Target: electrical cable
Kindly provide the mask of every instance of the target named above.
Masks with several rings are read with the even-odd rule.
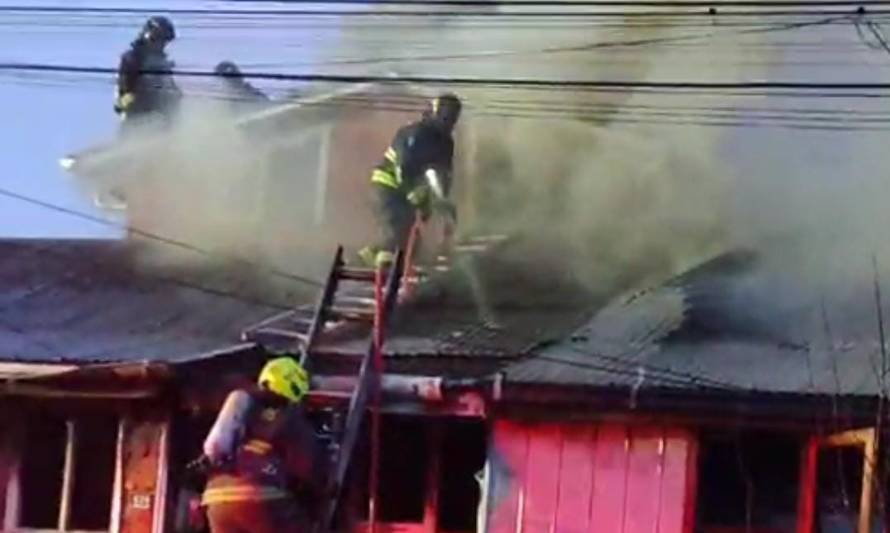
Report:
[[[245,258],[225,255],[213,252],[183,241],[166,237],[125,224],[119,223],[111,220],[15,192],[5,188],[0,188],[0,195],[9,198],[106,226],[124,230],[136,236],[212,258],[239,263],[267,272],[277,277],[291,281],[316,287],[324,286],[321,282],[249,260]]]
[[[188,16],[246,16],[359,17],[366,18],[389,17],[469,17],[492,18],[565,18],[588,17],[594,18],[677,17],[721,17],[725,16],[754,17],[786,16],[795,15],[848,16],[860,11],[866,5],[881,7],[890,5],[890,0],[865,0],[861,2],[812,2],[800,3],[786,2],[706,4],[702,3],[659,2],[594,5],[585,7],[655,7],[663,9],[630,11],[578,11],[584,5],[572,5],[575,10],[547,11],[475,11],[402,9],[398,10],[384,9],[362,10],[334,9],[278,9],[256,10],[174,8],[161,9],[122,7],[25,6],[0,5],[0,13],[12,13],[31,14],[37,13],[150,15],[159,13]],[[722,11],[725,6],[748,8],[754,7],[774,9]],[[463,4],[450,7],[486,7],[491,8],[508,6]],[[868,14],[888,14],[890,10],[884,9],[871,9]],[[665,7],[699,9],[691,11],[666,11]],[[416,6],[441,5],[434,1],[415,4]],[[361,5],[380,5],[375,2],[369,3],[361,1]],[[317,5],[325,5],[325,2],[310,2]],[[793,7],[798,9],[775,9]],[[837,9],[824,9],[831,6]]]
[[[736,82],[601,80],[526,78],[498,78],[442,77],[407,75],[395,76],[310,73],[267,72],[243,72],[243,78],[283,81],[297,81],[345,84],[377,83],[390,85],[407,83],[421,85],[479,87],[504,87],[516,89],[553,89],[595,90],[606,89],[712,90],[763,90],[836,91],[841,90],[890,91],[890,83],[868,82],[809,82],[787,81],[744,81]],[[0,71],[15,72],[45,72],[79,74],[96,74],[115,75],[118,69],[107,67],[37,63],[7,62],[0,64]],[[204,78],[219,78],[213,70],[180,70],[164,71],[144,69],[141,74]]]

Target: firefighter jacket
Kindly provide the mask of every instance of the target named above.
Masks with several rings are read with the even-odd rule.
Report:
[[[278,401],[268,401],[270,394],[263,391],[248,391],[254,398],[252,411],[246,419],[243,436],[231,460],[214,468],[210,473],[202,500],[204,505],[245,501],[261,501],[282,499],[291,497],[294,489],[319,494],[323,489],[327,465],[319,441],[299,406]]]
[[[136,114],[155,112],[167,113],[173,109],[181,97],[181,93],[172,76],[173,64],[163,51],[150,48],[140,40],[136,40],[121,57],[118,69],[117,86],[117,98],[115,108],[119,113]]]
[[[450,179],[454,147],[454,143],[450,132],[444,130],[431,120],[425,119],[400,128],[386,152],[383,160],[374,171],[371,179],[372,183],[395,190],[407,198],[425,185],[424,173],[429,169],[434,169],[443,181],[442,186],[446,195],[450,187]],[[417,204],[416,200],[411,202]]]
[[[270,104],[270,100],[268,96],[252,85],[240,78],[223,78],[220,90],[220,97],[229,104],[231,110],[237,114],[259,111]]]

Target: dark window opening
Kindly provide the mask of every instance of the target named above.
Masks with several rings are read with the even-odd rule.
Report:
[[[751,527],[777,533],[795,533],[799,487],[799,475],[802,441],[798,436],[759,432],[740,433],[703,435],[700,448],[698,498],[697,502],[699,531],[706,533],[713,531],[747,531]]]
[[[377,521],[384,522],[408,522],[419,523],[423,521],[430,450],[425,424],[422,419],[405,417],[383,416],[380,434],[380,455]],[[365,521],[368,516],[369,481],[370,443],[363,450],[362,464],[364,472],[359,481],[360,502],[365,502],[359,510],[359,517]]]
[[[19,474],[20,500],[19,526],[23,528],[58,530],[100,531],[109,529],[117,453],[118,422],[115,418],[93,415],[74,420],[67,420],[42,413],[27,424]]]
[[[65,420],[44,415],[28,421],[25,432],[25,439],[19,475],[20,483],[20,500],[21,504],[19,525],[26,528],[45,529],[57,529],[62,496],[67,436],[67,428]]]
[[[475,532],[481,491],[476,475],[484,468],[487,445],[487,433],[484,423],[458,419],[440,419],[399,416],[384,416],[381,434],[380,486],[378,492],[378,522],[422,524],[437,521],[437,531],[456,532]],[[368,489],[369,441],[363,440],[363,450],[356,463],[358,475],[353,486],[356,518],[365,522],[368,517]],[[434,475],[436,460],[438,460],[438,475]]]
[[[77,421],[75,425],[76,435],[74,453],[74,481],[71,498],[71,511],[68,528],[75,530],[107,530],[109,526],[117,452],[118,423],[116,418],[95,416]]]
[[[481,490],[475,475],[482,470],[485,462],[487,445],[485,426],[478,422],[457,422],[442,424],[443,440],[441,446],[438,519],[440,530],[468,532],[476,530],[477,513]]]
[[[820,450],[818,460],[818,472],[816,505],[817,515],[815,533],[830,532],[830,533],[857,532],[861,497],[864,455],[861,447],[847,446],[845,447],[833,447]]]

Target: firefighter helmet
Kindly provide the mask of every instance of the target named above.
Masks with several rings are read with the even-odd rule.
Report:
[[[431,100],[426,115],[440,123],[450,130],[457,122],[461,112],[462,106],[460,99],[452,93],[445,93]]]
[[[152,16],[144,24],[141,35],[143,39],[153,42],[160,42],[167,43],[174,40],[176,37],[175,29],[172,22],[166,17],[162,16]]]
[[[225,77],[236,77],[240,78],[241,74],[240,70],[234,62],[230,61],[222,61],[216,66],[214,71],[217,75]]]
[[[268,361],[260,373],[258,380],[259,386],[287,399],[292,402],[296,403],[300,402],[310,388],[310,380],[307,372],[293,357],[285,356]]]

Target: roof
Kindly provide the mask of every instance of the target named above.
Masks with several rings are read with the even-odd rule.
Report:
[[[538,348],[533,354],[505,369],[505,380],[514,383],[640,389],[652,388],[693,390],[708,389],[777,393],[841,395],[875,395],[879,392],[880,344],[875,333],[860,332],[836,323],[831,338],[825,338],[825,326],[818,299],[797,298],[774,291],[781,281],[763,271],[758,256],[739,252],[723,255],[658,287],[613,301],[568,336]],[[847,317],[846,323],[875,324],[873,297],[865,293],[857,300],[867,307],[835,309],[834,315]]]
[[[305,138],[306,131],[331,123],[344,112],[366,111],[377,108],[392,111],[421,109],[424,101],[419,88],[403,83],[357,83],[352,85],[331,87],[317,86],[315,91],[291,99],[273,101],[263,109],[237,118],[234,122],[235,126],[251,133],[267,132],[269,137],[260,137],[268,144],[285,144],[297,142]],[[107,175],[116,175],[135,157],[143,157],[152,150],[168,147],[171,138],[168,132],[146,131],[133,142],[117,140],[93,146],[65,156],[58,161],[63,169],[81,178],[94,179]],[[221,120],[215,113],[204,120]],[[373,102],[367,99],[374,95]]]
[[[412,365],[404,360],[413,359],[415,365],[433,365],[432,360],[452,359],[479,364],[483,360],[490,361],[484,366],[490,371],[498,369],[527,354],[542,342],[564,337],[587,318],[602,299],[575,281],[558,272],[531,269],[526,265],[513,260],[510,250],[524,246],[515,239],[507,239],[482,251],[469,250],[456,257],[449,271],[430,278],[420,286],[416,294],[398,308],[386,339],[384,351],[391,360],[401,360],[401,363],[390,363],[390,368],[401,368],[397,364]],[[355,338],[341,338],[319,345],[323,351],[354,353],[366,349],[366,336],[360,335]]]
[[[174,360],[237,345],[242,327],[281,309],[286,303],[297,299],[295,292],[263,285],[263,277],[245,269],[209,264],[176,267],[152,264],[152,246],[138,241],[90,240],[0,240],[0,360],[38,362],[103,362],[149,360]]]

